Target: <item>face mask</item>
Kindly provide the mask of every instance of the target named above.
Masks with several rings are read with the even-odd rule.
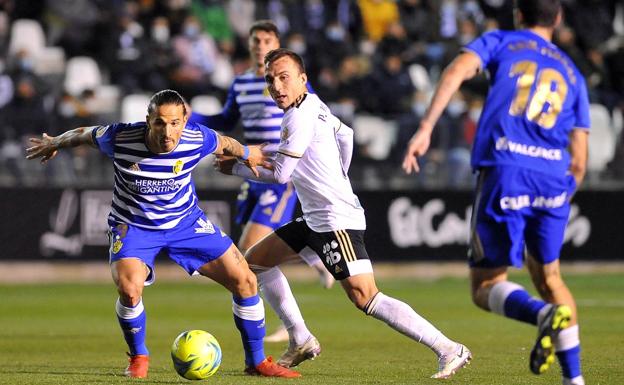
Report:
[[[305,42],[301,41],[293,41],[289,43],[289,49],[300,55],[306,54],[305,53],[307,48]]]
[[[25,71],[31,71],[33,68],[33,64],[34,66],[33,60],[29,58],[24,58],[19,61],[19,68]]]
[[[333,27],[328,28],[326,34],[328,39],[330,40],[340,42],[338,41],[343,41],[345,37],[345,32],[341,27],[337,26]]]
[[[425,113],[427,106],[426,104],[422,103],[414,103],[412,107],[412,109],[415,114],[420,117],[423,117]]]
[[[75,115],[76,111],[75,107],[74,107],[73,103],[68,102],[64,102],[59,105],[59,114],[64,117],[71,117]]]
[[[163,43],[169,40],[170,34],[169,28],[165,26],[157,26],[159,27],[154,27],[152,31],[152,37],[154,41],[161,43]]]
[[[468,113],[469,118],[473,121],[477,123],[479,119],[482,111],[481,110],[480,108],[471,108]]]
[[[452,101],[448,104],[447,111],[450,116],[454,118],[457,117],[462,114],[465,110],[465,102],[457,100],[453,101]]]
[[[199,35],[200,30],[199,27],[193,24],[192,24],[184,27],[184,34],[189,37],[193,38]]]

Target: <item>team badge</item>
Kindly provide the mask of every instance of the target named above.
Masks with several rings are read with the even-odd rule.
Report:
[[[270,96],[270,93],[268,87],[265,87],[263,91],[263,96]]]
[[[282,127],[281,134],[281,141],[286,142],[289,134],[288,128],[286,127]]]
[[[107,130],[109,126],[99,126],[96,131],[96,138],[99,138],[103,136]]]
[[[123,242],[119,239],[117,239],[113,242],[112,247],[112,253],[117,254],[121,249],[123,245]],[[119,235],[117,235],[116,238],[119,238]]]
[[[134,171],[141,171],[139,165],[137,163],[133,163],[129,168],[129,170]]]
[[[173,167],[173,172],[174,174],[178,174],[182,171],[184,164],[182,161],[183,160],[177,160],[174,166]]]

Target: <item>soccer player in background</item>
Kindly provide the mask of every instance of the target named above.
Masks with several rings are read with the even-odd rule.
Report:
[[[221,284],[232,293],[234,320],[240,332],[245,352],[246,374],[281,377],[299,377],[299,373],[281,367],[264,355],[262,340],[265,334],[263,301],[258,297],[256,278],[232,240],[208,219],[199,207],[191,172],[203,157],[212,153],[229,155],[241,160],[252,170],[265,159],[259,146],[245,146],[202,125],[189,123],[183,98],[176,91],[164,90],[153,95],[147,109],[146,121],[131,124],[121,123],[104,126],[83,127],[68,131],[56,137],[44,134],[39,138],[31,138],[32,147],[27,149],[27,159],[41,158],[42,164],[53,158],[59,149],[90,145],[97,148],[113,160],[115,181],[111,211],[109,215],[110,262],[113,279],[120,294],[115,306],[120,325],[129,348],[129,365],[125,372],[126,376],[137,378],[147,377],[149,362],[149,352],[146,345],[146,315],[142,299],[143,287],[155,281],[154,259],[161,250],[166,251],[170,258],[190,274],[201,274]]]
[[[473,302],[482,309],[538,326],[538,335],[530,356],[530,370],[536,374],[543,373],[558,357],[565,385],[581,385],[585,383],[581,373],[579,332],[575,302],[560,273],[559,255],[569,214],[569,201],[584,177],[587,158],[587,138],[590,125],[588,98],[585,80],[568,56],[551,43],[553,31],[563,18],[559,0],[517,0],[514,9],[516,25],[526,28],[515,31],[494,31],[486,33],[467,45],[452,63],[445,69],[426,113],[408,146],[403,165],[405,172],[418,171],[417,157],[424,155],[429,146],[432,130],[450,99],[464,81],[484,70],[489,71],[490,89],[479,123],[472,153],[472,166],[479,175],[473,209],[469,258]],[[542,299],[533,298],[523,287],[508,280],[508,266],[521,267],[525,261],[534,284]]]
[[[274,152],[280,139],[280,124],[284,113],[275,103],[268,93],[264,77],[264,57],[270,51],[280,47],[279,30],[271,20],[258,20],[250,27],[248,45],[252,66],[250,70],[236,77],[228,92],[226,103],[221,113],[214,115],[203,115],[192,111],[189,121],[199,123],[221,132],[234,130],[238,121],[242,123],[246,143],[251,144],[269,143],[264,150]],[[263,183],[249,179],[243,183],[237,199],[238,213],[236,221],[244,227],[237,246],[243,253],[261,239],[293,218],[297,202],[297,195],[292,183]],[[306,248],[301,254],[303,260],[310,266],[315,268],[324,287],[330,288],[335,281],[325,269],[317,254]],[[264,339],[274,343],[288,339],[288,334],[283,326]]]
[[[352,189],[347,173],[350,165],[353,146],[353,130],[339,121],[316,95],[307,93],[306,86],[307,78],[301,57],[288,49],[277,49],[268,53],[264,60],[266,67],[265,77],[270,92],[278,107],[284,110],[280,141],[275,159],[265,167],[258,167],[259,177],[255,176],[234,159],[217,159],[217,165],[223,172],[270,182],[285,183],[292,180],[298,192],[304,215],[276,230],[251,247],[245,256],[257,276],[260,288],[265,298],[288,328],[291,344],[278,363],[287,367],[295,366],[305,360],[314,358],[320,351],[320,344],[307,328],[286,279],[277,265],[299,258],[298,253],[307,246],[322,256],[324,265],[342,285],[349,298],[364,313],[387,323],[390,327],[433,350],[439,356],[439,369],[433,378],[448,378],[470,361],[471,353],[465,346],[449,339],[405,303],[381,293],[376,286],[371,263],[363,239],[366,223],[364,211]]]

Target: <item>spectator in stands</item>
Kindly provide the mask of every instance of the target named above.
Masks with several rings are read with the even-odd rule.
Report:
[[[189,98],[204,93],[214,90],[210,77],[215,70],[215,66],[219,53],[215,42],[212,37],[202,30],[201,25],[195,16],[191,15],[186,18],[182,27],[182,34],[177,36],[173,40],[173,47],[175,56],[179,61],[179,65],[173,70],[172,77],[173,87]]]
[[[395,1],[387,0],[358,0],[362,16],[364,28],[367,38],[375,43],[381,40],[385,34],[388,26],[392,23],[399,21],[399,11],[398,6]]]

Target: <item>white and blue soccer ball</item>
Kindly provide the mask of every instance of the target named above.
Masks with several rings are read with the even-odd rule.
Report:
[[[191,330],[180,333],[174,341],[171,350],[171,355],[176,372],[181,376],[190,380],[200,380],[205,379],[211,376],[217,371],[220,366],[222,355],[220,346],[216,338],[208,332],[201,330]]]

